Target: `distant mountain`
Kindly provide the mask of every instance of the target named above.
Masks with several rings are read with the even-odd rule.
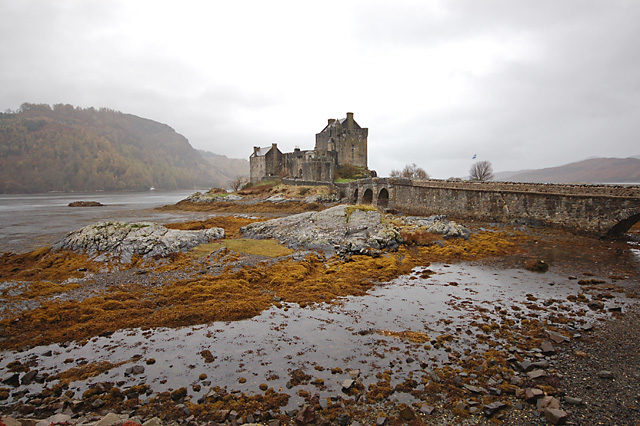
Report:
[[[223,181],[230,181],[239,176],[244,177],[248,177],[250,172],[249,167],[249,161],[246,159],[239,159],[229,158],[223,155],[216,154],[205,150],[197,150],[202,157],[213,166],[213,170],[218,178]]]
[[[27,193],[57,191],[132,190],[146,190],[152,187],[159,189],[182,189],[225,185],[228,180],[226,171],[219,170],[190,145],[187,139],[165,124],[108,109],[76,108],[70,105],[23,104],[17,112],[0,114],[0,193]]]
[[[502,181],[545,183],[640,183],[640,156],[625,158],[592,158],[555,167],[532,170],[526,170],[494,173],[494,179]]]

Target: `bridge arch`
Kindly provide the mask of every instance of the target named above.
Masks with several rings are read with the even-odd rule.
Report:
[[[622,219],[611,228],[609,230],[606,234],[607,237],[612,237],[619,236],[625,233],[638,222],[640,222],[640,209],[638,209],[630,212],[631,213],[625,214],[626,218]]]
[[[384,208],[388,207],[389,201],[389,191],[385,188],[383,188],[379,191],[377,199],[377,206],[383,208]]]
[[[373,202],[373,190],[370,188],[368,188],[364,191],[362,199],[363,204],[372,204]]]

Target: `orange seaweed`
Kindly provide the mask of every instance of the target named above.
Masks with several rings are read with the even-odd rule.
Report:
[[[216,216],[202,221],[191,221],[176,223],[171,223],[164,225],[168,228],[182,230],[199,230],[217,227],[225,229],[225,238],[240,238],[240,228],[249,224],[268,220],[265,218],[252,218],[229,216]]]
[[[229,268],[217,275],[198,274],[192,277],[155,287],[148,287],[135,284],[114,286],[101,295],[80,300],[46,301],[37,308],[0,320],[0,348],[14,348],[83,339],[125,328],[148,327],[177,327],[219,321],[239,320],[254,317],[280,300],[302,304],[330,302],[340,297],[351,295],[364,295],[371,287],[410,272],[413,267],[436,261],[467,260],[516,252],[517,236],[494,232],[474,234],[469,240],[447,240],[444,246],[435,245],[427,247],[400,247],[399,251],[375,257],[357,255],[346,261],[335,257],[328,259],[312,254],[302,260],[286,259],[274,263],[266,262],[237,269]],[[178,263],[177,269],[183,269],[194,263],[185,255],[177,255],[173,260]],[[174,263],[170,262],[159,268],[170,268]]]

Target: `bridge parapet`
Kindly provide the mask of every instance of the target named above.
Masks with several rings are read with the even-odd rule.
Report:
[[[506,222],[520,219],[545,223],[551,226],[561,227],[576,231],[604,235],[612,235],[625,232],[640,219],[640,186],[612,185],[582,185],[542,184],[429,180],[420,181],[400,178],[369,178],[341,185],[342,197],[356,203],[371,204],[409,214],[423,215],[442,214],[457,217]]]

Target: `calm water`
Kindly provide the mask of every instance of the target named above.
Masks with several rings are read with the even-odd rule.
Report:
[[[204,215],[200,213],[178,212],[164,212],[153,210],[157,207],[175,203],[197,190],[182,190],[165,192],[157,191],[117,193],[98,192],[94,193],[63,193],[28,195],[0,195],[0,252],[22,252],[53,243],[68,232],[95,222],[105,220],[170,222]],[[101,202],[105,207],[70,208],[67,203],[81,200]]]

